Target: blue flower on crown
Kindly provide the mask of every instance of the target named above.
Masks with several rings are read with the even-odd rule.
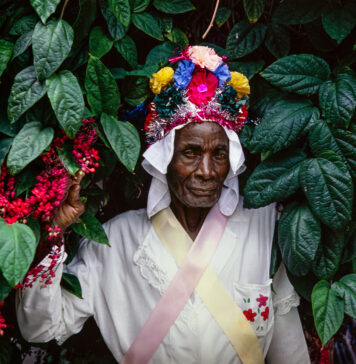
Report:
[[[227,64],[223,63],[222,62],[214,72],[214,75],[218,78],[219,82],[218,86],[220,87],[226,82],[230,81],[231,79],[231,74]]]
[[[194,71],[195,65],[192,61],[188,60],[184,60],[180,62],[179,62],[173,78],[174,78],[175,85],[179,90],[183,89],[187,87],[191,80],[193,71]]]

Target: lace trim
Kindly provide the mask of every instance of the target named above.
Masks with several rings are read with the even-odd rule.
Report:
[[[293,291],[292,294],[282,299],[275,302],[273,302],[274,310],[275,308],[275,313],[279,315],[284,315],[288,313],[291,309],[292,307],[296,307],[299,306],[300,302],[300,298],[296,292],[297,291]]]
[[[143,243],[137,250],[134,255],[133,260],[135,264],[139,267],[142,277],[153,287],[157,289],[160,293],[162,295],[168,286],[168,282],[167,275],[156,263],[148,253],[147,250],[147,246]]]

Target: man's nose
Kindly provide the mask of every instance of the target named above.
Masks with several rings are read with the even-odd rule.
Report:
[[[211,156],[207,155],[208,154],[203,154],[200,160],[199,165],[197,169],[197,175],[202,178],[205,179],[209,179],[213,177],[214,175],[213,160],[212,162]]]

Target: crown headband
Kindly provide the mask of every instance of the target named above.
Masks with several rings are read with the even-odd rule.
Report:
[[[218,55],[214,49],[204,46],[188,46],[185,50],[181,51],[180,55],[170,59],[171,63],[179,61],[175,70],[171,67],[165,67],[153,74],[150,80],[150,87],[155,96],[149,107],[149,112],[146,117],[145,126],[147,143],[151,144],[161,139],[172,129],[176,126],[193,122],[212,121],[236,131],[241,130],[247,118],[247,106],[250,89],[248,79],[242,74],[238,72],[230,72],[228,65],[224,62],[225,58]]]

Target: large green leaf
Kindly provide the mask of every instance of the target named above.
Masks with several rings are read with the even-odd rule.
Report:
[[[130,2],[132,11],[136,13],[139,13],[145,11],[148,6],[150,2],[150,0],[131,0]]]
[[[272,17],[272,21],[277,23],[284,24],[303,24],[311,22],[319,17],[321,14],[322,9],[324,5],[324,0],[285,0],[279,4],[274,13]]]
[[[260,46],[263,42],[267,28],[265,24],[259,23],[251,25],[246,19],[235,24],[230,33],[228,37],[226,45],[226,49],[231,59],[240,58],[252,52]]]
[[[299,150],[289,150],[288,152],[284,151],[270,157],[262,162],[256,167],[246,184],[244,191],[244,206],[248,208],[256,208],[265,206],[275,201],[280,201],[288,197],[296,191],[299,186],[299,178],[300,162],[306,158],[306,154]]]
[[[261,71],[264,66],[265,62],[262,60],[258,61],[246,62],[234,61],[236,62],[229,62],[229,65],[230,71],[235,71],[239,72],[243,74],[249,79],[250,79],[256,74],[260,71]]]
[[[32,30],[33,30],[37,22],[37,17],[34,13],[30,15],[24,16],[20,18],[20,19],[16,21],[10,30],[9,34],[19,36]]]
[[[279,87],[284,90],[301,94],[313,94],[317,92],[322,83],[328,79],[330,75],[330,69],[328,63],[320,58],[310,54],[301,54],[297,55],[292,55],[277,60],[262,72],[262,76],[273,85]]]
[[[324,27],[326,31],[330,36],[332,38],[336,40],[338,44],[349,34],[354,27],[356,23],[356,5],[354,1],[350,0],[344,4],[337,2],[328,2],[324,7],[322,13],[322,22]]]
[[[338,330],[343,322],[344,314],[344,301],[339,296],[336,290],[330,287],[330,283],[324,280],[322,280],[314,286],[312,294],[312,306],[315,326],[322,343],[324,346],[328,341]]]
[[[116,154],[118,158],[127,169],[132,172],[135,168],[138,158],[140,150],[140,140],[139,135],[135,127],[131,123],[119,121],[112,116],[106,114],[102,114],[101,121],[105,134],[111,146]]]
[[[250,141],[250,147],[255,151],[278,151],[293,144],[299,138],[305,127],[310,121],[316,118],[319,118],[319,113],[317,108],[315,108],[309,100],[303,100],[290,98],[284,100],[282,99],[277,101],[268,108],[268,112],[264,114],[260,124],[255,127],[252,139]]]
[[[120,21],[119,22],[108,6],[107,3],[102,0],[101,0],[100,5],[101,11],[106,21],[108,29],[110,34],[113,38],[114,40],[118,40],[122,39],[125,35],[127,30],[127,26],[126,28]]]
[[[286,29],[282,26],[274,23],[269,23],[266,35],[265,44],[267,48],[277,59],[285,56],[289,53],[291,45],[291,41],[290,36]]]
[[[62,275],[61,282],[61,286],[69,292],[81,299],[83,299],[82,295],[82,291],[80,283],[78,279],[75,275],[67,273],[63,273]]]
[[[117,111],[120,104],[120,94],[115,80],[112,74],[98,58],[90,56],[86,71],[85,86],[87,93],[87,98],[88,102],[91,107],[93,112],[98,115],[104,112],[110,114],[116,114]]]
[[[338,270],[343,255],[343,251],[346,244],[345,235],[345,231],[333,231],[327,228],[328,227],[323,227],[322,238],[321,243],[319,247],[313,263],[313,271],[316,276],[320,279],[331,279],[335,274]]]
[[[13,52],[14,44],[8,41],[1,39],[0,40],[0,78],[7,66],[8,61],[10,60]]]
[[[246,14],[248,18],[251,23],[256,23],[260,17],[263,13],[266,4],[266,0],[243,0],[243,4]]]
[[[175,52],[176,51],[176,47],[172,42],[168,41],[166,41],[159,45],[152,48],[148,54],[145,63],[148,64],[152,64],[156,65],[156,64],[162,67],[168,64],[168,59],[177,55]]]
[[[23,127],[14,139],[7,160],[7,165],[12,175],[19,172],[29,163],[40,155],[50,144],[54,135],[54,130],[49,127],[42,129],[42,123],[36,121],[25,124]]]
[[[161,29],[160,28],[158,23],[154,17],[150,14],[146,12],[142,12],[144,13],[133,13],[132,16],[132,21],[135,26],[142,31],[152,37],[162,41],[164,40]]]
[[[32,41],[33,30],[30,30],[29,32],[22,34],[16,41],[13,50],[12,59],[13,59],[24,53],[28,48],[31,45]]]
[[[13,140],[13,138],[2,138],[0,141],[0,164],[1,166],[3,162],[5,158],[5,157],[8,152]]]
[[[97,15],[97,7],[96,0],[79,0],[79,4],[80,8],[75,21],[73,25],[74,35],[74,44],[73,48],[80,44],[83,40],[89,33],[90,28],[95,19]]]
[[[110,8],[115,16],[124,26],[128,27],[130,23],[130,14],[131,16],[130,9],[130,4],[129,0],[109,0],[108,2]]]
[[[217,25],[220,27],[221,26],[228,20],[231,15],[231,9],[224,7],[219,7],[218,11],[217,12],[215,20]]]
[[[0,270],[0,302],[4,300],[9,294],[12,289],[12,288],[7,281],[3,276]]]
[[[81,215],[78,222],[71,225],[72,229],[78,234],[90,240],[103,244],[110,246],[108,238],[104,229],[99,221],[99,220],[94,216],[86,212],[82,215]]]
[[[348,164],[351,175],[356,179],[356,134],[351,132],[340,129],[335,129],[333,133],[335,140],[339,148],[342,152]]]
[[[284,263],[293,274],[297,276],[302,276],[307,274],[311,267],[321,239],[321,229],[320,224],[309,208],[307,204],[291,203],[285,207],[281,215],[278,225],[278,243],[280,247]]]
[[[344,227],[347,222],[351,217],[351,212],[353,204],[353,183],[347,167],[340,157],[332,151],[322,153],[319,157],[309,159],[303,162],[300,173],[300,182],[307,198],[314,212],[320,219],[320,220],[330,228],[336,230]]]
[[[166,13],[173,14],[178,14],[187,12],[195,9],[194,5],[189,1],[191,0],[154,0],[153,3],[154,7],[158,10]]]
[[[356,78],[346,73],[342,74],[338,74],[334,82],[330,80],[322,84],[319,91],[319,101],[323,117],[329,122],[334,124],[343,126],[348,125],[354,113],[356,105]]]
[[[122,56],[130,65],[134,70],[137,66],[138,60],[136,44],[132,38],[128,36],[125,36],[124,38],[116,42],[115,43],[115,47],[117,50]]]
[[[34,61],[35,72],[39,80],[41,80],[50,76],[56,71],[68,55],[72,46],[74,35],[73,30],[67,22],[63,20],[58,20],[52,19],[45,25],[39,22],[36,26],[32,38],[32,46]]]
[[[165,34],[165,35],[169,40],[178,45],[181,49],[185,49],[187,46],[189,42],[187,35],[180,29],[175,27],[170,31]]]
[[[340,279],[340,281],[333,283],[332,288],[336,290],[343,299],[345,303],[344,309],[345,313],[354,318],[356,318],[356,274],[348,274]]]
[[[16,285],[28,270],[35,254],[37,244],[35,236],[31,228],[23,224],[17,223],[9,225],[0,217],[0,269],[3,275],[10,285],[12,287]]]
[[[45,23],[49,16],[55,12],[57,6],[60,2],[62,0],[30,0],[30,2],[32,6],[35,10],[38,15],[41,19],[43,23]]]
[[[125,96],[125,102],[132,106],[140,105],[148,98],[149,94],[148,81],[147,77],[126,77],[125,81],[122,84],[122,91]]]
[[[69,70],[64,70],[56,74],[52,75],[49,79],[46,80],[46,84],[48,96],[55,114],[60,124],[70,138],[73,138],[76,134],[81,125],[84,111],[84,101],[80,86],[75,76]]]
[[[89,38],[89,52],[94,56],[98,58],[100,58],[110,51],[113,45],[113,40],[108,37],[100,26],[96,26],[91,30]]]
[[[27,111],[30,108],[38,101],[43,97],[46,92],[45,82],[39,82],[36,77],[33,66],[29,66],[17,74],[14,79],[14,82],[11,89],[8,104],[8,115],[11,122],[17,121],[23,113]]]

